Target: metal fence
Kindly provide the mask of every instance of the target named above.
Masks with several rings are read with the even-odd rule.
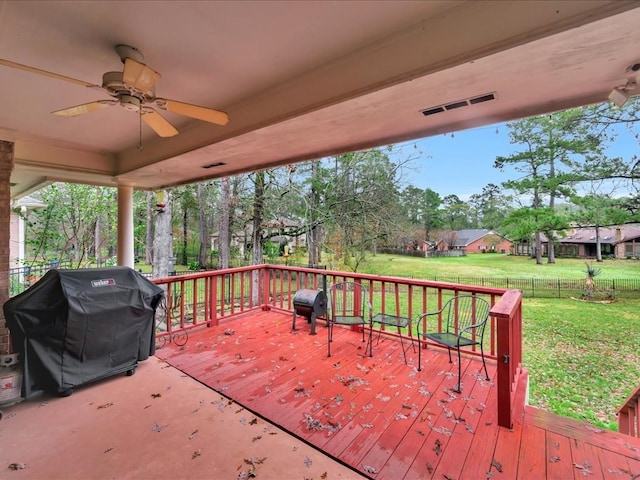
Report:
[[[573,279],[549,278],[524,278],[457,276],[451,275],[445,276],[433,275],[418,279],[459,284],[521,290],[526,298],[558,298],[581,297],[585,292],[585,282],[583,278]],[[28,266],[10,269],[10,296],[17,295],[37,281],[51,268],[71,268],[71,265],[50,262],[49,264],[37,266]],[[596,293],[613,297],[632,298],[640,295],[640,278],[623,278],[605,279],[597,278],[596,283]],[[311,266],[307,265],[296,265],[303,268],[326,269],[324,265]],[[195,273],[193,270],[181,273]],[[151,277],[149,273],[144,276]]]
[[[427,277],[421,277],[421,279],[460,284],[522,290],[524,296],[530,298],[558,298],[581,297],[585,292],[585,278],[572,279],[550,278],[520,278],[498,277],[450,276],[434,275]],[[618,297],[632,298],[640,295],[640,278],[616,278],[614,279],[596,279],[596,295]]]

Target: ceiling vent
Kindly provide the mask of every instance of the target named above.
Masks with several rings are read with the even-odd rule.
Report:
[[[496,96],[495,92],[490,93],[465,99],[434,107],[420,111],[424,116],[428,116],[468,106],[495,100]]]

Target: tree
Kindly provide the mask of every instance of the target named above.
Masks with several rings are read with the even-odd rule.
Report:
[[[538,264],[542,263],[541,233],[548,237],[548,263],[555,263],[554,242],[556,231],[567,226],[563,221],[563,217],[555,212],[556,198],[568,198],[573,192],[575,183],[584,180],[580,167],[587,158],[602,160],[602,140],[583,119],[582,111],[577,108],[552,114],[532,117],[507,124],[511,143],[523,146],[522,150],[508,157],[498,157],[493,165],[500,170],[509,165],[524,176],[519,179],[504,182],[502,186],[514,190],[528,205],[524,214],[511,216],[511,222],[526,218],[525,227],[518,230],[525,231],[531,227],[535,230],[536,260]]]
[[[198,218],[199,246],[198,261],[200,268],[206,268],[210,262],[209,263],[210,241],[210,233],[211,217],[210,213],[212,209],[210,208],[209,191],[213,189],[213,183],[197,183]]]
[[[172,219],[171,214],[173,205],[172,194],[171,190],[165,190],[160,194],[163,198],[160,203],[165,205],[164,209],[159,209],[155,219],[155,231],[153,251],[152,276],[155,278],[168,276],[170,269],[170,261],[173,257],[173,248]]]
[[[423,190],[411,185],[403,190],[400,195],[400,201],[405,216],[410,224],[421,226],[424,232],[423,238],[426,242],[431,240],[431,232],[435,229],[442,227],[443,223],[443,212],[441,208],[443,203],[438,193],[428,188]]]
[[[230,229],[231,219],[230,215],[232,202],[230,183],[229,177],[224,177],[221,181],[220,210],[218,228],[218,263],[219,268],[224,269],[229,268],[230,250]]]
[[[480,194],[473,194],[468,201],[473,219],[472,223],[474,228],[483,228],[491,230],[498,230],[503,225],[504,220],[512,209],[511,205],[512,199],[510,196],[506,196],[502,194],[501,189],[498,185],[492,183],[485,186]]]
[[[456,195],[447,195],[442,199],[443,209],[444,226],[445,226],[452,230],[459,230],[468,228],[470,224],[469,217],[469,205],[464,202]]]
[[[45,208],[31,211],[27,224],[29,243],[33,250],[34,259],[43,261],[68,259],[73,261],[78,268],[90,262],[101,249],[115,243],[111,228],[100,228],[97,222],[101,220],[108,225],[115,216],[116,199],[116,191],[112,188],[75,184],[55,183],[39,191],[40,200],[46,204]]]
[[[145,249],[145,262],[149,265],[153,263],[153,249],[154,227],[153,216],[156,209],[156,204],[154,192],[147,191],[145,197],[146,197],[145,208]]]
[[[596,235],[596,262],[603,262],[601,247],[600,228],[609,225],[618,225],[624,223],[630,219],[630,213],[621,208],[622,200],[610,197],[609,195],[593,193],[581,197],[577,196],[572,197],[572,201],[578,208],[572,215],[579,227],[594,227]]]
[[[386,238],[399,224],[401,217],[398,198],[398,172],[405,165],[403,161],[392,162],[386,152],[378,150],[369,150],[339,155],[333,158],[333,165],[322,172],[322,184],[320,188],[330,243],[337,257],[342,259],[343,265],[356,271],[361,263],[365,260],[367,253],[374,250],[378,239]]]

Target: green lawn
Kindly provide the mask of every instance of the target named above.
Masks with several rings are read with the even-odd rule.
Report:
[[[640,320],[640,292],[636,298],[625,298],[611,304],[597,304],[581,302],[569,298],[555,299],[523,298],[523,362],[530,375],[530,403],[558,414],[585,420],[605,428],[617,429],[616,410],[640,382],[640,363],[639,359],[640,331],[637,324]],[[556,278],[584,278],[585,260],[559,259],[556,264],[537,265],[530,258],[488,254],[478,254],[465,257],[429,259],[388,255],[378,255],[369,259],[360,272],[414,278],[428,278],[434,275],[489,276]],[[637,278],[640,273],[640,261],[622,260],[608,260],[596,265],[603,270],[599,278]]]
[[[373,257],[369,257],[359,269],[359,273],[371,273],[414,278],[423,278],[435,275],[489,276],[552,278],[584,278],[585,260],[560,258],[553,264],[547,264],[537,265],[534,260],[527,257],[521,257],[497,254],[476,254],[463,257],[439,258],[421,258],[405,256],[380,254]],[[601,263],[588,262],[603,270],[599,278],[637,278],[640,274],[640,261],[628,260],[606,260]]]

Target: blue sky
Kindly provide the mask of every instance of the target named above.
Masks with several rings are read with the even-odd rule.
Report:
[[[508,130],[505,124],[494,125],[459,132],[413,141],[398,146],[406,156],[413,151],[413,145],[417,145],[417,151],[421,152],[420,158],[412,163],[414,168],[407,176],[406,182],[422,189],[429,188],[443,197],[450,194],[458,195],[462,200],[468,200],[469,196],[475,193],[481,193],[483,187],[490,183],[499,184],[506,180],[518,178],[518,173],[513,170],[502,172],[492,167],[497,156],[508,156],[518,151],[520,146],[509,144]],[[628,159],[640,152],[639,144],[627,130],[621,130],[616,141],[608,150],[608,156],[613,157],[618,156]],[[640,132],[640,127],[636,126],[636,130]]]

